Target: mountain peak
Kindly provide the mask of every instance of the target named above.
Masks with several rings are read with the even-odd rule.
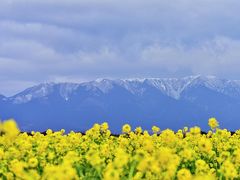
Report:
[[[59,94],[61,97],[67,101],[69,100],[73,92],[74,92],[81,86],[87,87],[87,91],[94,91],[98,90],[105,94],[112,90],[116,86],[118,86],[125,89],[134,95],[141,95],[145,92],[147,87],[151,87],[157,89],[162,93],[166,95],[175,99],[181,98],[182,92],[190,88],[198,87],[203,86],[212,90],[231,96],[236,96],[240,95],[240,81],[236,81],[223,79],[218,78],[214,76],[207,76],[197,75],[195,76],[190,76],[179,78],[140,78],[118,79],[109,79],[103,78],[92,81],[81,83],[56,83],[52,82],[48,83],[42,83],[27,89],[22,92],[17,94],[10,98],[13,102],[19,104],[28,102],[34,99],[41,98],[47,98],[50,94],[55,93]]]
[[[39,98],[43,97],[47,95],[51,92],[53,91],[53,86],[56,84],[54,83],[41,83],[41,84],[28,88],[25,90],[9,98],[16,104],[19,104],[28,102],[35,98]]]
[[[13,102],[17,104],[24,103],[31,101],[32,99],[41,98],[47,98],[47,96],[53,93],[57,93],[56,92],[63,98],[67,101],[69,98],[70,94],[78,88],[80,84],[74,83],[58,83],[51,82],[47,83],[42,83],[40,84],[29,88],[20,93],[17,94],[10,98],[14,101]]]
[[[84,129],[93,123],[108,120],[113,124],[116,129],[126,122],[132,123],[134,125],[141,123],[144,126],[158,124],[165,127],[173,126],[180,127],[186,124],[193,123],[196,118],[200,120],[207,118],[210,114],[214,116],[219,115],[220,118],[224,118],[227,124],[229,117],[238,120],[240,116],[239,110],[240,100],[240,81],[221,79],[214,76],[202,76],[198,75],[179,78],[142,78],[120,79],[98,79],[94,81],[79,83],[43,83],[27,89],[9,98],[5,98],[0,104],[1,115],[6,117],[13,116],[19,118],[22,124],[30,127],[29,122],[36,129],[48,127],[49,124],[56,128],[64,125],[68,130],[79,126]],[[193,122],[187,121],[193,118]],[[240,122],[236,121],[239,125]]]

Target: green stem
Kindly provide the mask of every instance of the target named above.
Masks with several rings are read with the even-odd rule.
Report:
[[[134,161],[131,166],[130,169],[128,179],[131,180],[133,178],[133,174],[136,166],[136,162]]]

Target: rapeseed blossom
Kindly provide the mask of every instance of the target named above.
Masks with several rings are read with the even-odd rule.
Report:
[[[124,126],[123,124],[122,131],[124,133],[130,133],[131,129],[131,126],[129,124],[125,124]]]
[[[155,133],[156,134],[160,132],[160,128],[156,126],[153,126],[152,129],[153,133]]]
[[[33,180],[44,179],[49,180],[67,179],[71,180],[80,179],[89,179],[120,180],[130,179],[135,180],[145,179],[149,180],[154,179],[158,180],[171,179],[186,180],[191,179],[196,180],[207,179],[205,180],[224,179],[240,179],[240,129],[233,134],[227,130],[218,128],[218,121],[214,118],[209,118],[210,131],[206,134],[201,134],[201,127],[194,127],[190,128],[186,127],[175,132],[170,129],[161,130],[156,126],[152,127],[152,134],[138,126],[133,132],[130,124],[125,124],[122,128],[123,134],[114,137],[109,129],[108,123],[96,124],[84,134],[72,132],[66,134],[64,130],[54,132],[50,129],[47,130],[45,135],[38,132],[31,132],[31,134],[21,133],[15,121],[9,120],[0,123],[0,179],[28,179]]]
[[[208,125],[213,129],[217,128],[219,125],[216,119],[214,118],[210,118],[208,122]]]
[[[180,169],[177,174],[177,178],[180,180],[191,180],[192,179],[192,175],[190,171],[190,170],[183,168],[184,169]]]

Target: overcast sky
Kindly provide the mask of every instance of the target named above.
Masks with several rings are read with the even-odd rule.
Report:
[[[41,82],[55,81],[60,82],[66,81],[73,82],[79,82],[101,78],[155,77],[179,77],[198,74],[207,75],[214,75],[225,78],[240,79],[240,0],[234,0],[117,0],[1,0],[0,9],[0,94],[11,95],[25,88]]]

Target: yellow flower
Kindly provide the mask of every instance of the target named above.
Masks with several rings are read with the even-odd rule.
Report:
[[[185,149],[184,150],[180,152],[180,155],[183,161],[189,161],[194,159],[193,152],[193,150],[189,148],[188,150],[187,148]]]
[[[0,149],[0,159],[1,161],[4,157],[4,153],[3,149]]]
[[[105,122],[101,124],[101,130],[105,132],[106,131],[107,131],[109,127],[107,122]]]
[[[122,167],[127,164],[129,159],[128,154],[124,151],[125,150],[120,148],[116,150],[116,156],[114,160],[114,165],[116,165],[116,167]]]
[[[102,163],[104,159],[101,159],[99,152],[94,150],[94,149],[90,150],[89,150],[85,157],[88,162],[92,165],[94,166],[98,166],[102,164],[100,163]]]
[[[3,175],[5,175],[7,180],[14,180],[14,176],[12,172],[8,172]]]
[[[137,127],[135,130],[136,133],[138,134],[142,133],[142,128],[141,127]]]
[[[191,128],[190,129],[190,133],[193,135],[199,135],[201,132],[201,128],[200,128],[196,126]]]
[[[205,138],[200,138],[199,142],[198,143],[199,149],[202,153],[203,152],[209,153],[212,149],[212,144],[210,140]]]
[[[123,124],[122,131],[124,133],[130,133],[131,131],[131,126],[129,124],[125,124],[124,126]]]
[[[208,125],[212,128],[210,129],[215,129],[219,126],[218,121],[214,118],[210,118],[208,122]]]
[[[138,164],[137,169],[141,172],[143,172],[150,171],[153,160],[153,158],[151,157],[146,157]]]
[[[53,152],[49,152],[47,158],[49,160],[53,160],[55,157],[55,153]]]
[[[196,172],[197,175],[202,175],[210,173],[210,169],[209,166],[204,160],[200,159],[196,161],[195,160]]]
[[[35,158],[30,158],[28,162],[28,166],[31,168],[33,168],[37,167],[38,163],[38,160]]]
[[[11,120],[4,121],[0,126],[0,132],[2,132],[8,136],[11,137],[16,137],[20,132],[18,127],[16,123],[13,119],[9,119]]]
[[[160,132],[160,128],[156,126],[153,126],[152,129],[153,133],[155,133],[156,134]]]
[[[183,131],[184,133],[188,131],[188,127],[185,126],[183,129]]]
[[[133,180],[141,180],[143,175],[143,173],[139,172],[137,172],[133,178]]]
[[[226,160],[222,165],[220,169],[220,172],[228,179],[233,179],[237,177],[237,171],[232,163],[228,160]]]
[[[105,171],[104,176],[104,180],[119,180],[120,178],[119,177],[119,173],[116,169],[112,168],[109,168]]]
[[[49,135],[53,133],[54,132],[50,129],[49,128],[46,132],[47,135]]]
[[[108,180],[129,179],[137,180],[144,179],[164,179],[168,180],[173,179],[190,179],[197,180],[204,179],[208,180],[221,179],[239,179],[240,157],[240,129],[234,135],[226,129],[219,129],[217,121],[211,118],[209,124],[212,129],[206,134],[202,134],[200,127],[196,127],[190,128],[190,131],[186,128],[175,131],[167,129],[158,134],[161,129],[153,125],[152,129],[154,133],[152,134],[138,126],[133,133],[131,130],[131,125],[125,124],[122,128],[123,133],[118,136],[112,136],[107,123],[96,124],[84,134],[72,132],[66,134],[64,130],[53,132],[48,129],[46,134],[35,132],[31,134],[26,133],[19,133],[16,122],[12,120],[0,122],[0,178],[7,179],[51,180],[64,179],[74,180],[77,179],[104,179]]]
[[[178,171],[177,176],[178,180],[191,180],[192,179],[192,175],[190,171],[187,169],[182,169]]]

